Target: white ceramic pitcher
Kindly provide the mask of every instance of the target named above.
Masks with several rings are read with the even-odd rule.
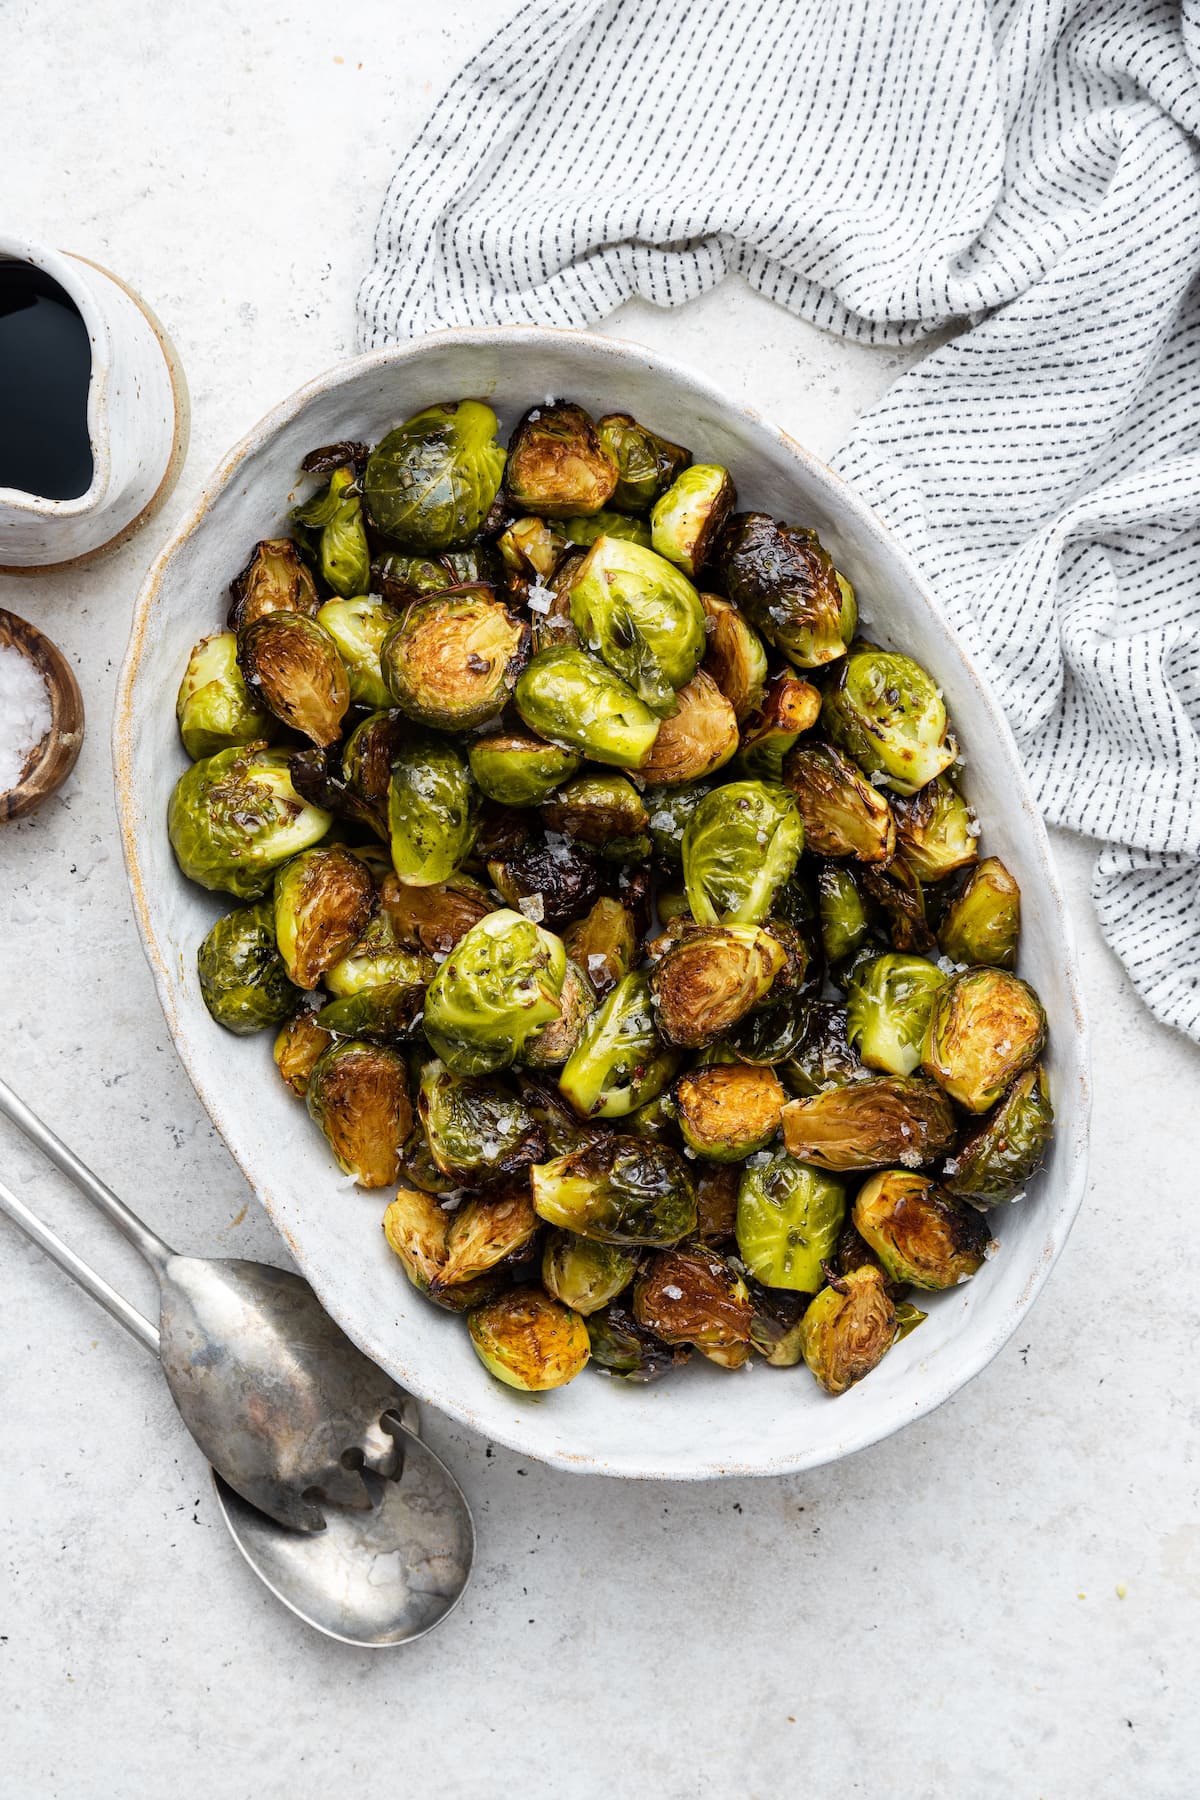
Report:
[[[0,486],[0,573],[32,573],[84,563],[121,543],[141,525],[172,488],[187,449],[188,405],[186,385],[169,339],[145,303],[111,273],[77,255],[57,252],[0,232],[0,262],[25,262],[42,270],[63,289],[78,310],[88,334],[92,359],[87,414],[94,475],[86,493],[68,500],[52,499]]]

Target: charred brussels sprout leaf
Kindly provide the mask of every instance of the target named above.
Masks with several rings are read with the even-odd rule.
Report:
[[[332,1035],[316,1024],[314,1013],[306,1010],[297,1013],[284,1023],[275,1039],[273,1057],[282,1078],[296,1096],[305,1097],[310,1073],[320,1056],[333,1040]]]
[[[687,1346],[668,1346],[653,1333],[640,1326],[630,1311],[621,1303],[611,1303],[586,1319],[593,1363],[608,1373],[635,1384],[648,1383],[687,1363],[691,1353]]]
[[[740,1172],[737,1165],[700,1164],[695,1170],[694,1183],[697,1199],[697,1215],[696,1236],[705,1243],[732,1247],[734,1241]]]
[[[678,711],[662,720],[651,749],[641,765],[641,773],[650,783],[666,785],[695,782],[713,773],[731,759],[738,747],[737,719],[732,707],[710,676],[700,669],[677,695]]]
[[[291,539],[260,540],[246,566],[230,585],[231,603],[228,622],[239,633],[260,617],[275,611],[294,612],[313,618],[318,611],[319,601],[313,577],[303,561],[296,545]]]
[[[675,712],[677,690],[685,686],[696,671],[705,649],[704,613],[699,596],[687,577],[659,554],[627,540],[601,534],[572,577],[569,592],[570,615],[583,644],[620,676],[652,711],[661,716]]]
[[[534,1287],[521,1287],[497,1297],[470,1312],[467,1319],[473,1347],[488,1371],[507,1385],[523,1391],[544,1391],[562,1386],[574,1379],[586,1365],[590,1354],[589,1334],[581,1316]]]
[[[794,1368],[802,1359],[802,1323],[809,1296],[780,1289],[770,1290],[750,1277],[747,1284],[753,1311],[751,1330],[751,1344],[769,1367]]]
[[[829,744],[798,744],[786,757],[782,777],[793,794],[804,822],[806,846],[819,855],[830,857],[852,856],[865,863],[887,863],[897,849],[895,825],[887,800],[850,760]]]
[[[228,749],[192,765],[176,783],[168,813],[168,835],[179,866],[186,877],[209,889],[223,890],[245,899],[258,898],[269,889],[276,869],[292,856],[316,843],[330,827],[331,814],[300,799],[289,777],[287,752],[256,743]]]
[[[617,463],[605,448],[589,415],[574,403],[560,401],[531,408],[520,421],[510,440],[505,489],[515,507],[553,519],[594,514],[606,505],[613,494],[618,478]]]
[[[987,857],[976,866],[944,914],[937,937],[944,954],[955,962],[1011,969],[1015,964],[1020,928],[1020,887],[999,858]]]
[[[739,1254],[751,1274],[769,1287],[814,1294],[823,1283],[823,1265],[832,1257],[846,1213],[845,1185],[833,1176],[794,1159],[784,1150],[778,1150],[755,1158],[743,1170],[738,1191],[736,1233]]]
[[[802,1351],[805,1362],[820,1385],[832,1396],[840,1395],[876,1368],[897,1338],[896,1308],[887,1292],[882,1275],[876,1268],[862,1267],[838,1278],[818,1294],[803,1316]]]
[[[847,1016],[844,1009],[828,1002],[815,1002],[809,1006],[803,1035],[790,1053],[780,1072],[790,1090],[799,1097],[807,1098],[863,1077],[867,1073],[847,1041]]]
[[[818,870],[817,881],[821,941],[827,962],[835,968],[857,952],[871,935],[871,922],[864,895],[850,868],[827,862]]]
[[[736,490],[728,471],[716,464],[694,464],[681,474],[653,506],[651,520],[653,549],[669,560],[694,579],[706,562],[717,536],[736,501]]]
[[[333,1000],[324,1005],[316,1015],[318,1025],[325,1031],[339,1037],[351,1037],[374,1041],[390,1042],[411,1036],[422,1011],[425,988],[421,982],[388,981]]]
[[[897,795],[892,804],[899,846],[908,864],[922,882],[935,882],[976,862],[978,830],[966,801],[945,775],[940,775],[910,796]]]
[[[666,935],[651,946],[651,954],[659,956],[650,973],[651,990],[657,1004],[659,1028],[670,1041],[685,1048],[702,1048],[719,1040],[753,1008],[761,1004],[787,961],[787,952],[775,937],[755,926],[690,927],[672,942]]]
[[[350,702],[349,676],[332,637],[318,621],[297,613],[272,611],[239,630],[239,662],[248,687],[261,698],[280,721],[321,747],[333,743],[341,734],[342,722]]]
[[[347,786],[371,809],[377,809],[384,821],[386,838],[386,806],[392,770],[397,759],[412,745],[414,738],[412,727],[396,711],[380,710],[371,714],[356,725],[345,742],[341,759],[342,775]]]
[[[618,480],[611,496],[613,505],[625,513],[645,514],[691,462],[690,452],[642,426],[631,415],[618,413],[602,417],[597,428],[600,440],[618,468]]]
[[[1053,1113],[1046,1074],[1039,1064],[1020,1075],[991,1113],[975,1128],[944,1166],[943,1182],[951,1192],[970,1200],[974,1205],[985,1207],[1020,1197],[1026,1184],[1041,1164],[1053,1130]]]
[[[560,1089],[581,1118],[613,1118],[626,1115],[660,1093],[675,1072],[678,1055],[663,1044],[657,1033],[649,983],[645,975],[636,971],[626,976],[587,1021],[560,1077]]]
[[[737,1162],[762,1149],[778,1132],[782,1108],[788,1095],[771,1069],[736,1063],[697,1068],[679,1078],[675,1089],[678,1123],[683,1139],[696,1155],[720,1162]]]
[[[852,645],[825,692],[822,715],[826,732],[863,770],[903,795],[911,795],[933,780],[957,758],[957,747],[949,730],[945,706],[936,685],[923,668],[907,656],[860,641]]]
[[[409,950],[424,952],[443,960],[479,921],[495,908],[484,888],[466,876],[458,875],[443,883],[418,888],[402,882],[393,874],[388,874],[380,885],[379,902],[398,944]]]
[[[694,1249],[662,1249],[650,1258],[635,1281],[633,1310],[637,1322],[668,1344],[691,1344],[720,1365],[737,1369],[750,1355],[753,1310],[746,1285],[717,1252],[700,1245]]]
[[[277,872],[274,884],[274,926],[277,945],[292,981],[305,991],[316,987],[324,971],[337,962],[355,945],[367,924],[374,902],[374,883],[364,863],[338,845],[305,850]]]
[[[602,535],[625,540],[649,550],[651,546],[651,532],[645,520],[625,516],[618,512],[605,509],[591,516],[565,519],[563,528],[569,541],[578,546],[589,547]]]
[[[632,914],[622,902],[612,897],[600,897],[585,918],[571,925],[564,934],[564,943],[569,957],[584,971],[598,996],[603,999],[630,971],[638,953],[637,932]]]
[[[791,794],[781,786],[754,781],[741,781],[714,788],[693,811],[685,829],[682,854],[685,884],[692,915],[699,924],[760,924],[771,911],[777,894],[791,878],[803,846],[803,826]]]
[[[1000,1097],[1011,1081],[1037,1060],[1046,1039],[1046,1016],[1035,992],[1024,981],[1003,969],[975,968],[950,979],[938,993],[930,1021],[923,1068],[958,1103],[973,1113],[986,1112]]]
[[[746,776],[778,782],[784,779],[784,759],[796,744],[798,738],[815,724],[820,712],[820,695],[812,684],[788,673],[780,673],[771,681],[760,708],[742,731],[737,768]]]
[[[363,485],[368,515],[379,532],[411,551],[433,555],[468,544],[484,523],[499,490],[505,463],[504,451],[495,440],[497,420],[491,409],[478,401],[466,400],[429,406],[389,433],[375,448],[366,466]]]
[[[339,1167],[365,1188],[389,1187],[399,1179],[402,1147],[413,1122],[406,1067],[402,1057],[387,1047],[353,1040],[337,1040],[322,1054],[310,1072],[306,1093],[309,1113],[326,1137]]]
[[[321,577],[336,595],[347,598],[367,593],[370,580],[370,553],[365,526],[362,501],[354,466],[344,466],[333,471],[325,490],[294,510],[293,518],[297,524],[319,533],[317,556]]]
[[[768,673],[768,662],[760,637],[734,606],[717,596],[701,592],[700,599],[705,614],[706,644],[703,667],[733,708],[740,726],[763,705]]]
[[[222,632],[201,640],[193,650],[178,694],[176,711],[180,734],[186,751],[193,760],[203,759],[229,748],[269,739],[274,735],[277,721],[247,688],[238,666],[236,636],[231,632]]]
[[[531,1035],[560,1017],[560,997],[566,973],[566,952],[560,940],[521,914],[504,909],[488,914],[465,937],[441,965],[427,991],[423,1028],[431,1045],[451,1070],[468,1076],[505,1068],[520,1054]]]
[[[498,803],[514,807],[533,806],[545,799],[578,770],[582,758],[577,751],[549,743],[540,737],[510,732],[496,732],[478,739],[471,745],[468,753],[472,775],[485,796]]]
[[[504,1263],[519,1259],[532,1245],[541,1225],[534,1211],[527,1181],[521,1178],[498,1194],[474,1198],[453,1214],[448,1234],[446,1260],[430,1284],[435,1295],[441,1290],[473,1280]]]
[[[529,629],[492,598],[490,588],[462,588],[413,604],[387,635],[381,651],[381,669],[395,704],[410,718],[442,730],[467,730],[497,716],[506,704],[528,649]]]
[[[548,1234],[544,1248],[541,1269],[543,1285],[551,1296],[585,1317],[597,1312],[624,1291],[633,1278],[637,1265],[636,1256],[615,1246],[582,1237],[568,1231],[553,1230]]]
[[[862,888],[885,919],[893,949],[925,955],[936,948],[936,942],[927,922],[923,891],[919,881],[902,856],[897,855],[885,869],[873,865],[865,866],[858,872]]]
[[[265,903],[237,908],[216,922],[205,937],[198,954],[198,969],[201,994],[214,1021],[237,1035],[248,1035],[279,1023],[295,1012],[301,1001],[300,991],[289,979],[287,969],[276,947],[270,903]]]
[[[474,789],[466,762],[450,744],[444,741],[430,741],[408,751],[393,764],[388,793],[388,823],[393,865],[399,879],[420,887],[445,883],[465,860],[475,841],[478,823]]]
[[[931,1179],[906,1170],[888,1170],[873,1177],[861,1187],[852,1207],[855,1227],[893,1281],[931,1290],[945,1289],[965,1281],[977,1272],[988,1254],[990,1234],[979,1212],[936,1185]]]
[[[857,970],[847,990],[848,1040],[868,1067],[899,1076],[909,1076],[919,1067],[936,995],[947,980],[943,972],[925,958],[890,953],[868,961]]]
[[[479,1186],[522,1169],[545,1152],[545,1137],[520,1098],[498,1079],[457,1075],[436,1059],[422,1069],[418,1098],[418,1111],[434,1163],[441,1172],[462,1186]]]
[[[317,621],[331,637],[347,671],[351,702],[376,709],[390,708],[391,696],[381,673],[380,655],[384,640],[396,622],[395,612],[379,598],[363,593],[354,597],[327,601],[317,613]]]
[[[780,524],[763,513],[740,513],[730,517],[714,549],[714,562],[728,598],[741,609],[762,636],[798,668],[816,667],[844,656],[845,646],[842,634],[843,597],[834,565],[812,530]]]
[[[646,760],[660,728],[660,720],[617,675],[601,661],[576,648],[564,645],[538,651],[516,683],[515,705],[523,721],[534,732],[556,744],[571,749],[598,763],[638,769]]]
[[[930,1083],[918,1079],[880,1076],[859,1080],[788,1103],[782,1114],[784,1141],[789,1153],[801,1161],[836,1172],[880,1167],[896,1161],[918,1166],[948,1152],[955,1139],[954,1113],[945,1095]]]
[[[613,1134],[532,1169],[533,1202],[540,1217],[555,1227],[604,1243],[631,1247],[673,1244],[696,1226],[696,1199],[683,1161],[667,1146],[649,1139]]]
[[[600,886],[596,863],[588,850],[564,841],[554,844],[544,841],[529,843],[507,856],[488,860],[488,874],[495,888],[509,905],[529,912],[552,927],[577,917],[595,900]]]

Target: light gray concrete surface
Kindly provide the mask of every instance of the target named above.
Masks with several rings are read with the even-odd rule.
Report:
[[[464,1800],[483,1792],[732,1800],[792,1794],[1182,1800],[1200,1790],[1195,1702],[1200,1565],[1196,1448],[1198,1291],[1191,1271],[1200,1055],[1145,1014],[1094,929],[1087,897],[1090,848],[1061,836],[1057,845],[1077,921],[1094,1032],[1096,1102],[1091,1194],[1066,1254],[1017,1342],[939,1413],[868,1453],[801,1479],[702,1486],[605,1484],[546,1471],[427,1415],[427,1435],[458,1472],[477,1513],[481,1546],[475,1583],[451,1624],[411,1651],[371,1655],[319,1641],[254,1583],[225,1538],[202,1468],[150,1360],[0,1221],[0,1792],[14,1800],[156,1800],[167,1792],[218,1800],[378,1790]],[[280,396],[352,350],[352,295],[393,158],[454,66],[513,8],[503,0],[245,7],[223,0],[170,9],[143,0],[0,0],[3,224],[103,261],[140,289],[169,326],[192,383],[194,438],[182,484],[162,519],[111,561],[73,576],[0,582],[0,602],[48,629],[79,669],[89,730],[77,772],[56,804],[0,834],[0,1068],[169,1237],[186,1246],[282,1260],[284,1252],[201,1111],[168,1041],[130,915],[113,813],[107,726],[133,598],[151,554],[223,451]],[[903,361],[825,339],[733,284],[676,315],[631,304],[608,326],[693,360],[820,452],[830,449]],[[0,1169],[131,1294],[149,1300],[149,1275],[8,1129],[0,1129]]]

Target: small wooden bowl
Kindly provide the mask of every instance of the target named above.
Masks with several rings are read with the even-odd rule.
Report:
[[[0,794],[0,823],[28,814],[62,785],[77,761],[83,739],[84,713],[82,697],[74,672],[58,647],[38,629],[20,617],[0,608],[0,647],[13,646],[32,661],[45,680],[51,708],[51,726],[27,757],[18,786]]]

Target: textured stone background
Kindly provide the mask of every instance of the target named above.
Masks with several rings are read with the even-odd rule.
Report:
[[[465,1799],[500,1784],[529,1794],[711,1800],[795,1794],[1180,1800],[1197,1792],[1196,1619],[1200,1593],[1193,1178],[1200,1056],[1144,1013],[1090,921],[1087,845],[1060,835],[1056,845],[1077,919],[1095,1039],[1096,1110],[1090,1198],[1063,1260],[1020,1337],[952,1404],[876,1449],[802,1479],[698,1486],[590,1483],[543,1469],[428,1416],[427,1434],[459,1473],[477,1513],[481,1549],[473,1589],[448,1627],[412,1651],[372,1656],[318,1640],[254,1583],[223,1534],[201,1465],[149,1360],[10,1229],[0,1224],[0,1790],[21,1800],[311,1795],[330,1787]],[[512,9],[507,0],[243,6],[220,0],[167,9],[144,0],[0,0],[0,114],[5,124],[3,225],[101,260],[142,290],[171,330],[192,385],[194,439],[182,483],[163,517],[113,560],[72,577],[0,581],[0,602],[48,628],[79,669],[90,729],[77,772],[57,804],[0,834],[0,1069],[170,1238],[184,1246],[280,1259],[284,1252],[198,1106],[167,1038],[130,915],[111,799],[108,721],[134,595],[153,552],[220,455],[279,397],[352,350],[352,296],[394,157],[454,67]],[[631,304],[606,327],[689,358],[822,453],[895,375],[903,359],[823,338],[732,283],[677,315]],[[109,1274],[148,1301],[149,1273],[5,1127],[0,1168]]]

